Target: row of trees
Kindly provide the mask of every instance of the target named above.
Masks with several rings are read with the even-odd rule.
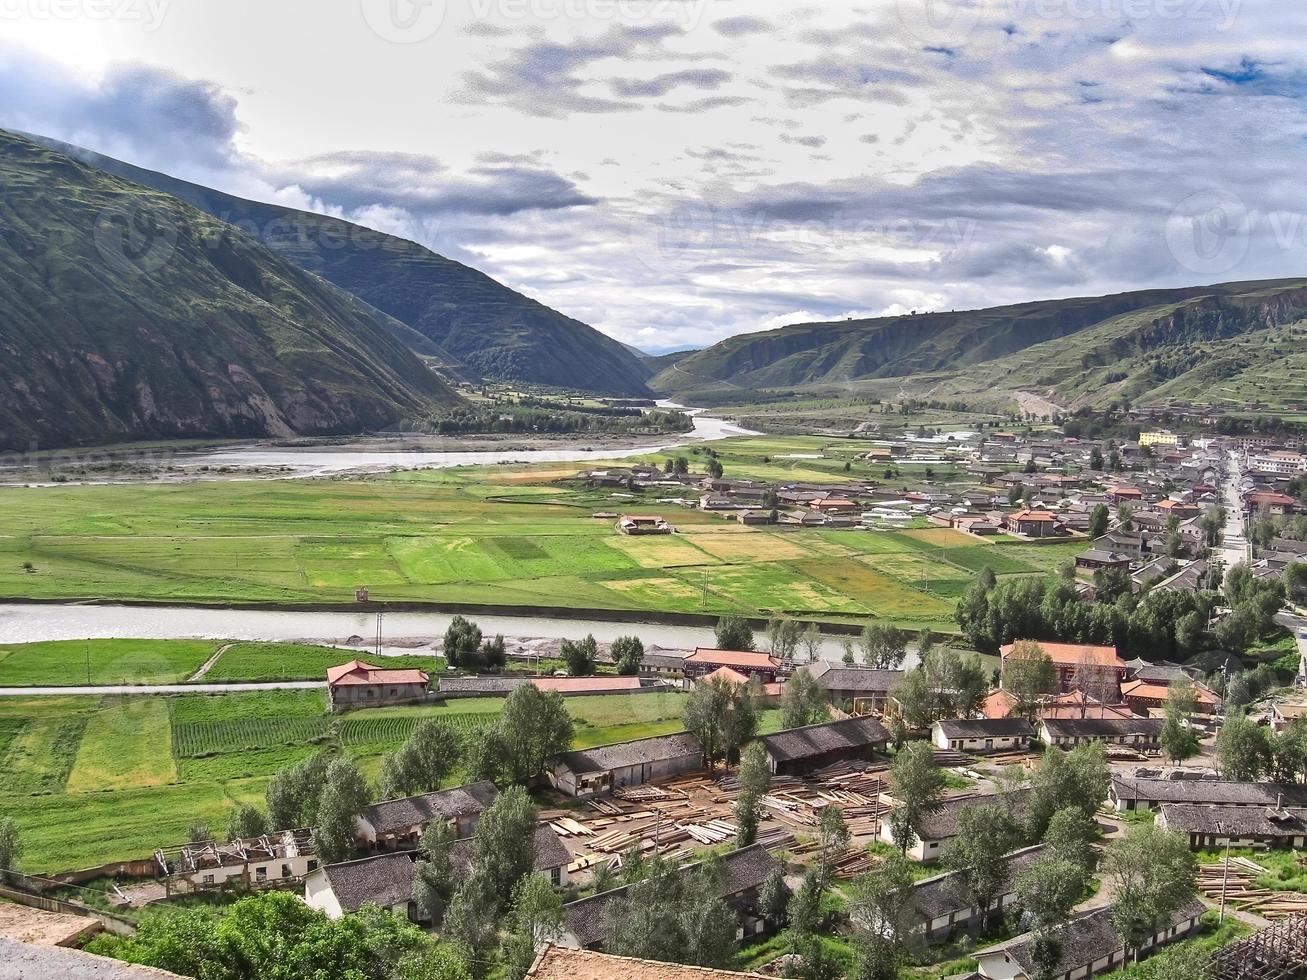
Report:
[[[506,649],[503,635],[497,635],[492,639],[484,638],[479,626],[462,616],[455,615],[446,630],[443,645],[443,652],[449,666],[474,672],[486,670],[501,670],[506,664]],[[599,653],[598,643],[591,633],[579,641],[563,640],[560,649],[560,657],[571,676],[584,676],[596,673]],[[613,641],[611,652],[619,675],[637,675],[644,656],[642,640],[634,636],[622,636]]]
[[[1216,755],[1222,771],[1231,780],[1253,782],[1265,778],[1276,782],[1295,783],[1307,782],[1307,720],[1297,719],[1278,733],[1257,724],[1240,712],[1227,717],[1216,738]]]

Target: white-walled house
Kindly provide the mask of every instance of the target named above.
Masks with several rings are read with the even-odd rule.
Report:
[[[974,806],[1005,805],[1018,814],[1022,813],[1029,800],[1030,789],[1021,789],[1007,794],[974,794],[945,799],[938,810],[923,817],[914,828],[916,836],[913,844],[908,848],[907,857],[922,862],[932,862],[940,858],[948,841],[956,836],[958,815],[964,810]],[[890,819],[881,819],[879,836],[883,842],[894,845]]]
[[[438,820],[446,821],[453,827],[456,837],[466,837],[472,834],[481,815],[496,799],[498,791],[490,781],[480,781],[462,786],[419,795],[383,801],[364,807],[355,820],[356,835],[361,843],[371,849],[392,849],[414,847],[427,825]]]
[[[936,721],[932,727],[932,743],[940,749],[977,753],[1011,751],[1026,748],[1034,737],[1034,730],[1029,721],[1021,718],[981,718],[977,719],[956,719]]]
[[[414,852],[393,852],[324,866],[311,873],[305,880],[304,901],[311,907],[321,910],[333,919],[357,911],[364,903],[372,903],[410,918],[414,877]]]

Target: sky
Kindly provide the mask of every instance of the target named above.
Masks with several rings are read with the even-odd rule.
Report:
[[[424,243],[625,342],[654,352],[706,346],[731,335],[805,321],[973,307],[1143,288],[1302,275],[1307,244],[1307,4],[1294,0],[879,0],[873,3],[710,0],[0,0],[0,126],[43,134],[240,195],[329,213]]]

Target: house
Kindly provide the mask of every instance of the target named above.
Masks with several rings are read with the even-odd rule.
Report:
[[[609,980],[619,977],[623,980],[770,980],[761,974],[737,972],[611,955],[591,950],[574,949],[548,944],[540,952],[525,976],[526,980]]]
[[[1163,516],[1169,518],[1173,515],[1182,521],[1197,517],[1201,511],[1197,504],[1190,502],[1167,499],[1158,502],[1156,506]]]
[[[1058,674],[1059,693],[1066,693],[1077,689],[1077,675],[1085,671],[1091,671],[1093,676],[1082,676],[1080,687],[1110,688],[1113,676],[1116,684],[1125,679],[1126,669],[1114,646],[1105,646],[1035,641],[1043,653],[1051,659]],[[1009,658],[1018,644],[1029,641],[1017,641],[1000,647],[1000,654],[1003,662]]]
[[[330,707],[334,711],[357,707],[401,704],[424,700],[429,691],[429,675],[424,671],[416,669],[384,669],[356,660],[330,668],[326,671]]]
[[[1193,850],[1230,846],[1235,847],[1284,847],[1302,849],[1307,842],[1307,809],[1251,806],[1207,806],[1191,804],[1162,804],[1155,818],[1157,826],[1186,834]]]
[[[694,683],[709,683],[715,680],[724,680],[736,686],[750,685],[751,678],[729,667],[724,666],[710,673],[695,679]],[[755,701],[765,705],[779,705],[784,689],[784,683],[779,682],[764,684],[757,684],[754,689]]]
[[[1272,516],[1282,516],[1292,513],[1297,505],[1297,500],[1289,495],[1272,491],[1255,491],[1245,495],[1244,501],[1249,510]]]
[[[1075,567],[1089,570],[1110,569],[1128,569],[1132,561],[1131,557],[1127,555],[1095,548],[1079,553],[1075,559]]]
[[[967,752],[1010,751],[1027,747],[1035,734],[1032,726],[1026,719],[1004,717],[1000,718],[960,719],[936,721],[932,727],[932,741],[938,748]]]
[[[847,759],[869,759],[877,752],[883,752],[888,745],[889,733],[880,722],[868,716],[864,716],[788,729],[758,738],[766,753],[771,771],[778,775],[802,772]]]
[[[1108,971],[1126,964],[1134,955],[1127,952],[1112,922],[1113,907],[1107,906],[1085,912],[1053,930],[1053,938],[1061,952],[1061,956],[1051,975],[1057,980],[1073,980]],[[987,980],[1031,980],[1041,974],[1034,959],[1035,936],[1027,933],[1012,940],[976,953],[978,975]],[[1140,960],[1161,946],[1190,934],[1208,909],[1202,902],[1195,898],[1188,901],[1169,916],[1170,925],[1141,944],[1138,954]]]
[[[1121,688],[1122,700],[1137,714],[1146,715],[1152,710],[1164,708],[1169,694],[1169,685],[1161,684],[1142,679],[1127,681]],[[1194,714],[1211,715],[1219,709],[1222,700],[1211,689],[1195,681],[1193,688],[1195,699]]]
[[[1004,526],[1007,530],[1024,536],[1037,538],[1055,536],[1065,533],[1065,529],[1054,514],[1046,510],[1024,509],[1004,517]]]
[[[838,514],[851,515],[856,513],[861,509],[859,503],[855,500],[847,498],[826,496],[812,500],[808,506],[812,509],[823,514]]]
[[[668,679],[675,678],[679,680],[684,677],[683,655],[675,653],[652,653],[647,650],[640,663],[639,676],[643,678]]]
[[[809,675],[821,681],[833,702],[837,704],[848,703],[855,714],[883,713],[890,691],[903,675],[904,671],[836,664],[823,660],[808,667]]]
[[[1109,705],[1078,690],[1066,693],[1042,698],[1032,711],[1036,718],[1083,718],[1087,717],[1128,719],[1134,717],[1134,713],[1125,705]],[[982,705],[982,714],[988,718],[1004,718],[1012,716],[1017,707],[1016,699],[999,687],[989,693]]]
[[[720,858],[724,879],[720,897],[740,915],[740,928],[746,938],[763,932],[765,925],[756,908],[756,899],[761,886],[774,871],[783,870],[780,864],[759,844],[725,854]],[[564,908],[564,932],[558,945],[578,949],[594,949],[602,946],[603,939],[603,912],[610,902],[626,897],[630,886],[623,886],[566,904]],[[701,861],[680,868],[679,874],[688,875],[699,869]]]
[[[567,870],[572,858],[566,847],[548,823],[538,823],[534,835],[534,860],[533,871],[544,875],[556,889],[566,886],[568,882]],[[472,870],[474,847],[474,838],[468,837],[454,842],[450,849],[450,861],[452,869],[462,879],[468,878]]]
[[[553,760],[546,774],[553,787],[571,796],[592,795],[609,792],[614,788],[642,783],[700,769],[703,764],[703,748],[690,733],[682,732],[663,736],[657,736],[567,752]]]
[[[215,841],[195,842],[157,850],[155,854],[168,894],[225,886],[235,882],[242,888],[249,889],[268,884],[283,884],[301,879],[319,867],[310,830],[296,829],[220,843]]]
[[[471,836],[482,813],[497,799],[498,791],[492,782],[482,781],[430,793],[378,802],[364,807],[355,820],[356,834],[362,844],[372,849],[394,849],[414,845],[428,825],[437,820],[443,820],[453,826],[456,837]]]
[[[1211,806],[1275,807],[1307,808],[1307,786],[1299,784],[1253,783],[1203,778],[1163,778],[1114,774],[1109,791],[1109,803],[1119,812],[1157,808],[1166,803],[1177,803]]]
[[[619,529],[625,534],[634,536],[643,535],[659,535],[672,534],[674,527],[661,517],[653,515],[623,515],[619,521]]]
[[[781,661],[770,654],[751,651],[733,651],[708,648],[698,648],[683,660],[684,676],[689,679],[708,674],[723,666],[729,667],[738,672],[750,676],[758,676],[765,682],[774,682],[781,667]]]
[[[325,913],[329,918],[336,919],[357,911],[364,903],[371,903],[410,919],[414,918],[412,895],[414,879],[414,852],[405,851],[383,854],[321,867],[308,875],[305,881],[304,901],[308,905]]]
[[[1277,733],[1282,731],[1297,721],[1307,719],[1307,702],[1293,701],[1278,699],[1271,705],[1271,729]],[[1302,669],[1300,660],[1300,674]],[[1302,659],[1307,661],[1307,656]]]
[[[737,522],[744,525],[751,526],[767,525],[772,523],[772,512],[767,510],[742,510],[736,516]]]
[[[953,871],[920,880],[913,886],[909,900],[921,923],[914,931],[920,931],[929,942],[941,941],[951,937],[962,928],[979,927],[982,910],[974,904],[959,872]],[[1018,876],[1046,854],[1046,847],[1041,844],[1015,851],[1006,856],[1007,876],[1002,892],[985,912],[986,918],[1000,914],[1016,901],[1015,883]]]
[[[1045,745],[1064,748],[1092,742],[1123,745],[1141,749],[1153,749],[1158,747],[1164,720],[1159,718],[1116,719],[1112,718],[1046,718],[1040,719],[1039,738]]]
[[[922,817],[914,828],[915,838],[907,853],[908,857],[921,862],[929,862],[939,859],[945,846],[958,832],[958,817],[961,812],[974,806],[1003,805],[1018,814],[1024,812],[1030,797],[1030,789],[1022,789],[1006,794],[973,794],[945,799],[937,810]],[[879,838],[892,846],[894,842],[891,830],[892,822],[888,819],[881,819]]]

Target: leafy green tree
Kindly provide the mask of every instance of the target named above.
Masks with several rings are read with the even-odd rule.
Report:
[[[792,893],[785,880],[784,874],[779,868],[772,871],[764,881],[759,891],[758,907],[763,918],[771,928],[780,928],[786,923]]]
[[[749,744],[742,753],[739,774],[741,790],[734,807],[738,827],[737,846],[746,847],[755,842],[757,830],[761,815],[761,798],[770,789],[771,775],[766,754],[761,743],[756,741]]]
[[[268,822],[272,830],[296,829],[310,826],[315,818],[331,757],[326,752],[319,752],[296,763],[278,770],[266,789]]]
[[[754,635],[752,629],[744,618],[734,615],[727,615],[720,618],[715,630],[716,641],[719,649],[741,651],[750,651],[754,649]]]
[[[515,888],[506,933],[501,942],[501,960],[507,980],[522,980],[529,970],[536,955],[546,943],[555,942],[563,936],[565,918],[562,901],[546,877],[537,872],[523,878]]]
[[[1270,745],[1266,730],[1243,714],[1233,714],[1223,723],[1216,740],[1216,753],[1222,771],[1227,779],[1243,782],[1256,782],[1267,769],[1271,760]]]
[[[1271,762],[1272,778],[1279,782],[1300,782],[1307,781],[1307,720],[1298,717],[1280,732],[1271,737]]]
[[[742,744],[755,733],[758,719],[756,706],[751,692],[747,686],[734,684],[724,678],[719,677],[693,683],[683,708],[682,725],[701,743],[706,761],[729,760],[737,754]]]
[[[481,734],[479,745],[474,745],[471,767],[478,778],[488,778],[500,783],[525,783],[544,772],[547,761],[570,748],[574,730],[574,722],[567,710],[563,697],[558,692],[542,692],[533,685],[525,684],[514,689],[506,699],[498,721],[493,728]]]
[[[1197,702],[1197,693],[1193,682],[1186,677],[1178,679],[1170,686],[1165,708],[1166,718],[1160,737],[1161,744],[1168,758],[1175,764],[1196,755],[1199,749],[1199,737],[1190,724]]]
[[[1021,714],[1032,715],[1041,698],[1057,691],[1057,672],[1052,660],[1038,643],[1031,641],[1019,641],[1002,661],[1002,687],[1016,701],[1016,710]]]
[[[477,666],[479,659],[477,655],[482,642],[482,632],[477,624],[460,615],[455,615],[446,630],[442,650],[444,656],[449,666],[454,667]]]
[[[480,875],[501,909],[507,905],[519,881],[533,871],[535,859],[536,810],[524,788],[516,785],[505,789],[485,811],[477,823],[473,838],[472,868],[475,875]]]
[[[1130,829],[1124,837],[1109,844],[1104,854],[1103,870],[1113,889],[1112,922],[1124,944],[1137,953],[1142,944],[1157,932],[1169,925],[1171,913],[1196,895],[1196,861],[1185,836],[1151,825],[1139,825]]]
[[[227,840],[231,841],[262,836],[269,831],[267,818],[263,811],[257,807],[249,804],[238,804],[232,808],[229,816],[227,828]]]
[[[884,669],[898,669],[906,658],[908,637],[903,631],[890,624],[879,622],[874,622],[865,626],[858,639],[864,662],[869,666]]]
[[[1079,866],[1086,873],[1093,869],[1094,859],[1093,843],[1098,835],[1098,828],[1094,819],[1081,808],[1073,806],[1057,810],[1049,821],[1042,839],[1051,857]]]
[[[809,622],[800,636],[800,647],[805,654],[808,661],[813,662],[817,661],[820,657],[823,640],[819,625],[815,622]]]
[[[856,931],[853,936],[857,968],[855,976],[872,980],[893,980],[898,976],[908,957],[910,937],[922,922],[911,899],[914,878],[910,863],[902,855],[891,854],[879,865],[855,879],[848,888],[848,913]]]
[[[981,569],[977,580],[982,589],[987,590],[992,589],[997,583],[997,578],[995,573],[991,567],[987,565]]]
[[[659,855],[650,859],[645,878],[630,887],[626,894],[607,903],[602,913],[601,924],[605,951],[617,955],[718,968],[728,967],[734,955],[738,918],[722,899],[723,873],[717,861],[707,860],[691,873],[682,873]]]
[[[436,791],[461,762],[463,754],[463,741],[455,731],[441,720],[422,721],[399,749],[384,756],[379,779],[379,796],[384,800]]]
[[[828,693],[820,679],[812,676],[807,667],[799,667],[786,683],[782,699],[782,726],[787,729],[814,724],[830,719]]]
[[[1042,839],[1055,813],[1066,807],[1072,807],[1091,817],[1106,798],[1110,782],[1110,770],[1101,744],[1094,743],[1078,746],[1068,753],[1054,747],[1043,754],[1031,777],[1031,795],[1026,814],[1029,839]]]
[[[1088,529],[1089,538],[1094,539],[1101,537],[1107,533],[1110,520],[1109,509],[1103,504],[1098,504],[1091,510]]]
[[[566,666],[568,673],[572,676],[581,676],[592,675],[595,671],[598,651],[597,642],[593,636],[589,634],[580,641],[563,640],[561,647],[560,655]]]
[[[432,922],[435,927],[440,928],[456,888],[456,884],[451,858],[456,833],[451,824],[443,820],[434,820],[424,830],[419,843],[419,857],[416,862],[412,898],[421,917]]]
[[[193,844],[214,842],[216,839],[207,823],[201,822],[195,822],[190,825],[188,829],[188,841]]]
[[[314,845],[323,863],[334,863],[346,860],[353,855],[356,848],[355,818],[370,801],[366,781],[352,760],[344,757],[331,761],[327,769],[312,830]]]
[[[622,636],[614,640],[611,649],[611,654],[615,662],[618,674],[624,676],[633,676],[638,674],[643,661],[645,650],[642,642],[637,636]]]
[[[715,458],[710,458],[706,467],[708,475],[715,479],[719,479],[724,475],[724,470],[723,466],[719,460]]]
[[[917,839],[916,827],[924,816],[939,810],[946,786],[944,774],[935,762],[932,748],[927,742],[913,742],[902,747],[896,755],[891,766],[890,782],[891,794],[900,804],[890,815],[891,837],[904,855]]]
[[[818,836],[820,883],[823,888],[828,886],[836,863],[844,856],[850,846],[851,834],[840,807],[829,804],[822,809],[818,823]]]
[[[979,910],[982,923],[986,919],[994,903],[1003,893],[1010,879],[1010,867],[1006,856],[1020,841],[1020,830],[1008,809],[1001,805],[985,805],[965,808],[958,813],[958,833],[948,844],[944,856],[945,865],[956,871],[972,902]]]
[[[8,880],[10,872],[17,872],[23,851],[21,836],[16,820],[11,816],[0,817],[0,881]]]
[[[474,872],[461,883],[450,902],[444,918],[442,934],[462,952],[475,975],[484,976],[489,970],[493,952],[496,948],[500,917],[499,901],[485,876]]]
[[[903,673],[893,685],[890,693],[900,708],[895,715],[895,719],[901,719],[905,727],[911,730],[919,730],[928,727],[935,718],[936,701],[929,681],[923,669],[911,669]]]
[[[783,660],[792,660],[797,649],[800,637],[799,625],[796,621],[779,617],[772,617],[768,622],[766,629],[770,651],[776,657]]]
[[[1015,884],[1018,907],[1032,919],[1032,928],[1036,931],[1046,931],[1068,920],[1074,907],[1084,894],[1088,879],[1084,866],[1050,854],[1040,859],[1018,875]]]

